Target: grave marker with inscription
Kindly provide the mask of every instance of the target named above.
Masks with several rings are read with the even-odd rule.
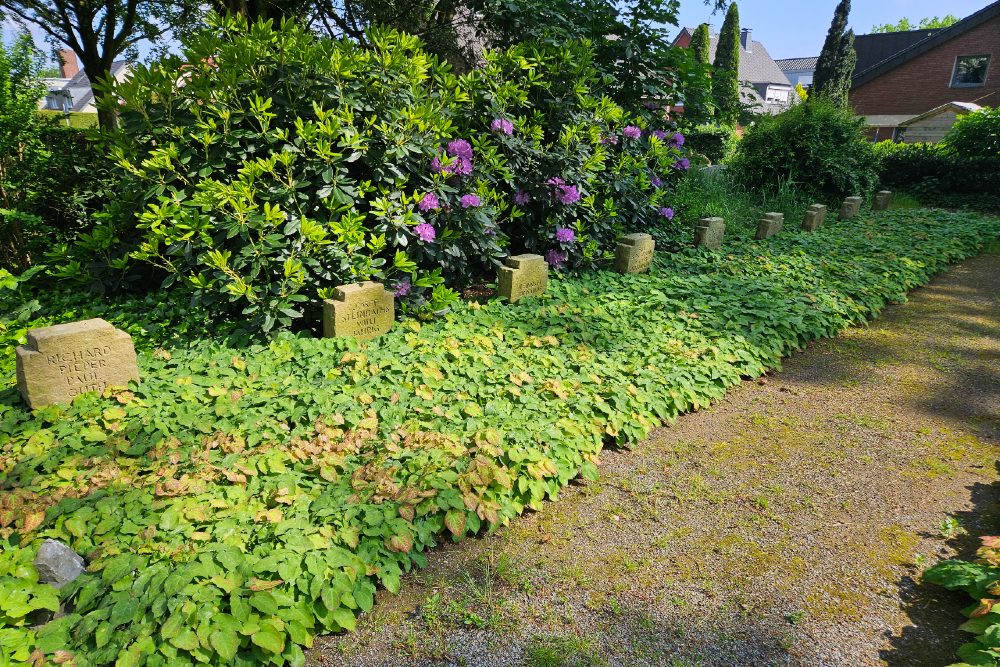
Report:
[[[891,203],[893,195],[891,191],[880,191],[876,193],[873,204],[873,210],[878,211],[883,211],[888,209]]]
[[[623,237],[616,248],[615,263],[615,270],[620,273],[627,274],[642,273],[649,270],[654,256],[655,242],[649,234],[643,233],[633,233]]]
[[[77,395],[93,391],[102,391],[109,386],[127,386],[130,381],[140,381],[132,338],[103,319],[97,318],[30,330],[27,336],[27,345],[17,347],[16,354],[17,384],[21,395],[32,409],[54,403],[69,402]]]
[[[695,229],[695,246],[703,246],[713,250],[720,250],[723,243],[725,228],[724,220],[719,217],[712,217],[699,220]]]
[[[370,281],[337,286],[333,299],[324,300],[323,313],[323,337],[336,337],[351,336],[363,340],[371,339],[387,333],[391,328],[394,321],[395,307],[394,295],[386,291],[382,284]]]
[[[782,213],[768,212],[764,216],[759,222],[755,238],[758,240],[763,240],[771,237],[779,233],[783,226],[784,216]]]
[[[801,228],[805,231],[811,232],[816,230],[824,224],[827,211],[827,206],[820,204],[812,204],[805,213]]]
[[[861,197],[847,197],[843,203],[840,212],[840,220],[846,220],[852,218],[859,213],[863,200]]]
[[[500,296],[513,303],[526,296],[535,296],[543,294],[547,290],[548,264],[542,256],[531,254],[523,254],[509,257],[504,260],[505,266],[499,268],[498,283],[498,291]]]

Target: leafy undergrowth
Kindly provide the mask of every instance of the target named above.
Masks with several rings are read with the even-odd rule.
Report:
[[[945,212],[903,211],[831,225],[813,234],[788,232],[767,242],[732,244],[725,254],[691,250],[659,258],[652,273],[633,277],[601,272],[578,279],[553,281],[546,296],[517,303],[464,304],[434,323],[404,322],[376,342],[280,337],[269,343],[240,346],[205,339],[183,347],[155,348],[155,335],[146,333],[140,356],[141,384],[105,397],[81,396],[71,405],[26,411],[11,388],[0,393],[0,533],[15,554],[48,537],[64,540],[89,560],[89,572],[59,592],[71,612],[37,631],[37,656],[67,649],[79,665],[300,664],[314,634],[353,628],[356,614],[371,608],[376,584],[397,591],[401,574],[424,562],[421,552],[442,538],[457,539],[504,523],[555,494],[578,474],[593,479],[603,445],[634,442],[682,412],[706,406],[743,378],[757,376],[805,343],[871,317],[952,262],[969,256],[1000,233],[1000,219]],[[175,339],[167,322],[142,330]],[[6,370],[14,349],[2,351]]]
[[[956,654],[963,660],[951,667],[986,666],[1000,666],[1000,612],[1000,536],[981,537],[982,545],[977,552],[979,559],[974,562],[951,560],[940,562],[923,573],[923,580],[942,586],[950,590],[966,591],[976,602],[963,611],[970,619],[959,628],[974,635],[974,639],[960,647]]]

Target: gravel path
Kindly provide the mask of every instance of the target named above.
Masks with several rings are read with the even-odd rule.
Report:
[[[308,658],[309,665],[380,666],[440,665],[553,667],[618,665],[687,667],[737,665],[863,666],[945,665],[962,642],[959,611],[967,601],[918,581],[921,569],[943,557],[974,552],[973,535],[997,529],[997,447],[1000,443],[1000,256],[985,255],[956,267],[870,325],[818,343],[788,360],[783,371],[736,389],[714,407],[686,416],[631,450],[605,453],[599,482],[574,485],[559,498],[494,534],[432,550],[428,568],[406,577],[399,596],[381,592],[372,613],[361,620],[357,633],[319,639]]]

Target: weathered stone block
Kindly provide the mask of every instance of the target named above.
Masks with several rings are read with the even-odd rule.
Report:
[[[824,224],[827,211],[827,206],[820,204],[812,204],[805,213],[801,228],[805,231],[811,232],[816,230]]]
[[[761,240],[769,238],[780,232],[783,226],[784,216],[782,213],[777,213],[769,212],[760,220],[758,226],[755,238]]]
[[[721,249],[723,243],[725,228],[724,219],[717,217],[701,219],[697,224],[695,230],[695,246],[703,246],[713,250],[717,250]]]
[[[60,588],[64,585],[76,579],[85,569],[84,559],[66,545],[58,540],[48,539],[41,544],[34,560],[35,567],[38,572],[40,583],[49,584],[56,588]]]
[[[852,218],[859,213],[863,200],[861,197],[847,197],[843,203],[840,212],[840,219],[845,220]]]
[[[524,297],[541,295],[546,291],[548,278],[548,264],[542,256],[531,254],[523,254],[509,257],[504,260],[505,266],[500,267],[498,278],[498,291],[500,296],[513,303]]]
[[[655,242],[649,234],[641,233],[635,233],[623,236],[616,249],[615,264],[615,270],[622,274],[641,273],[649,270],[654,256]]]
[[[17,347],[16,354],[17,384],[21,395],[32,409],[53,403],[70,401],[79,394],[94,391],[102,391],[109,386],[125,386],[131,381],[140,381],[133,342],[128,334],[115,328],[102,318],[86,320],[30,330],[27,336],[27,345]]]
[[[323,337],[338,337],[351,336],[364,340],[375,338],[389,332],[394,321],[395,302],[393,294],[386,291],[381,283],[366,281],[337,287],[333,299],[324,300],[323,313]]]
[[[872,209],[876,211],[883,211],[888,209],[892,201],[893,195],[891,191],[879,191],[875,196]]]

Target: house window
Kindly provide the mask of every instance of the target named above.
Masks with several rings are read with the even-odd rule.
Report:
[[[985,84],[990,61],[990,55],[977,55],[973,56],[961,56],[957,57],[952,78],[951,87],[973,87],[982,86]]]

